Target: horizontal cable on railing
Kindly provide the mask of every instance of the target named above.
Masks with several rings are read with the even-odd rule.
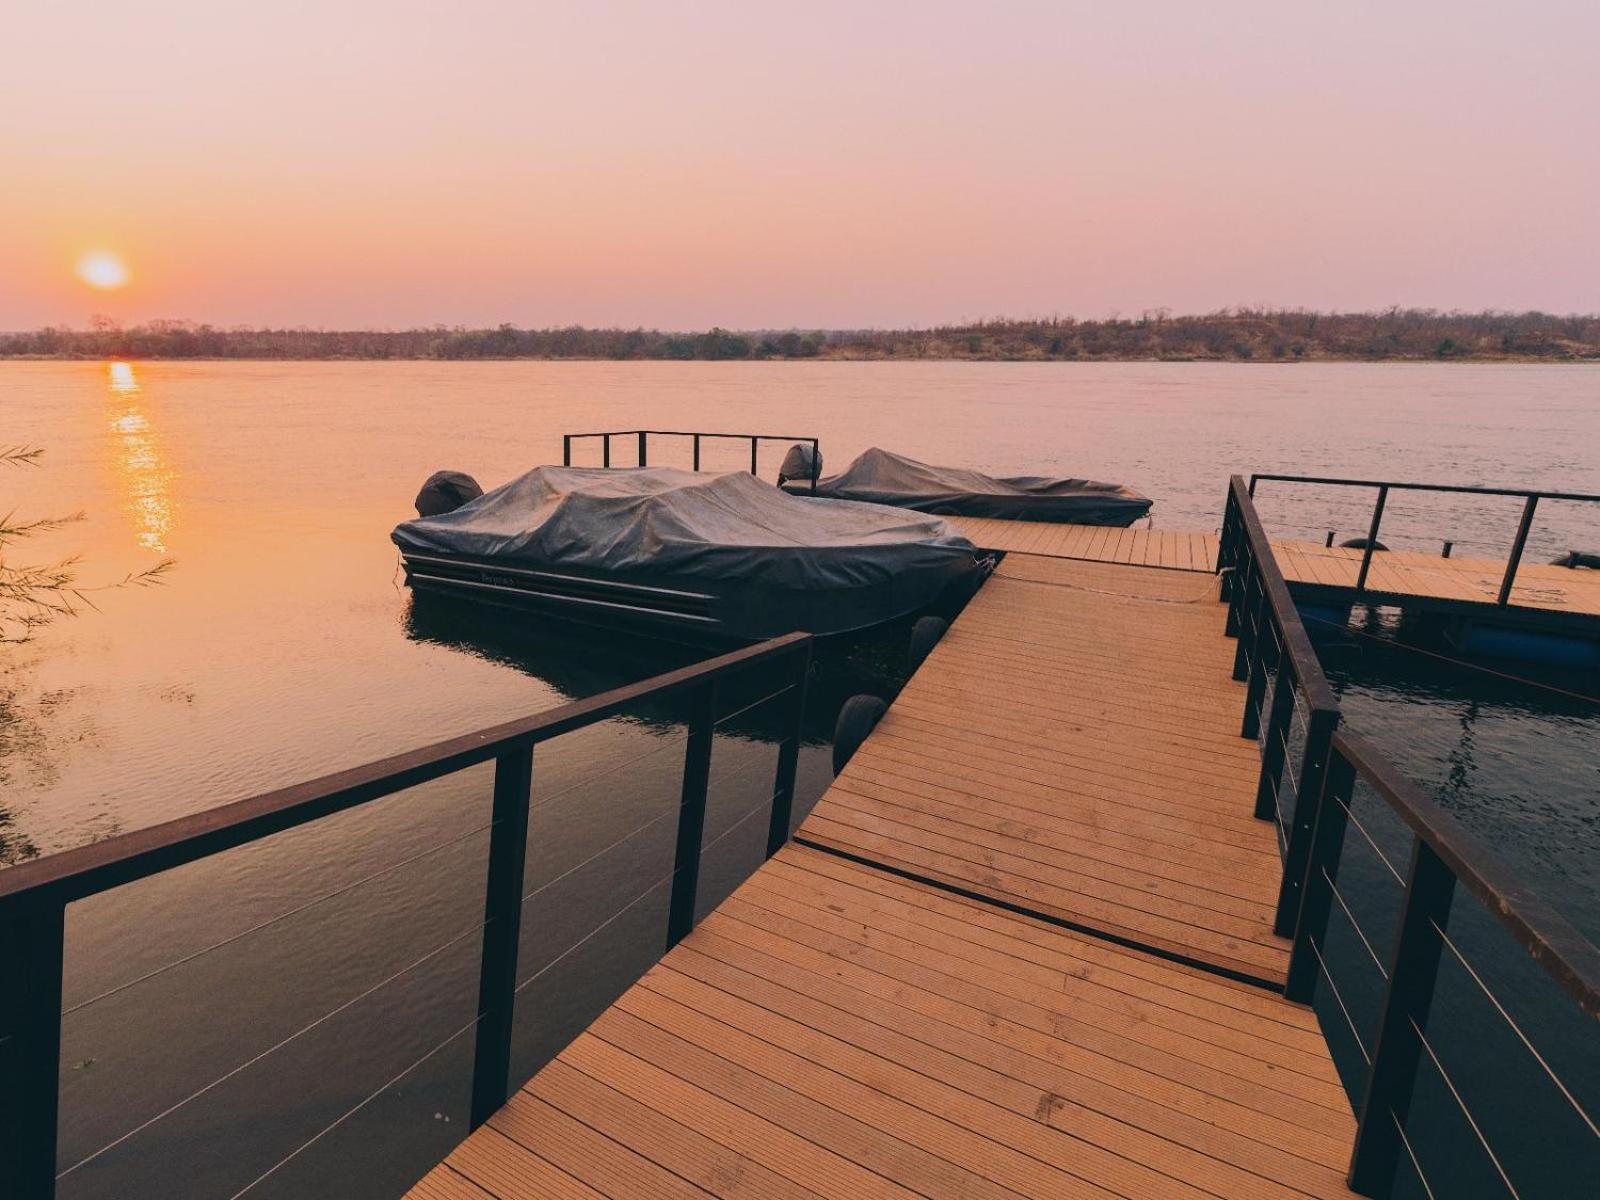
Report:
[[[359,1102],[233,1195],[229,1200],[238,1200],[295,1158],[342,1124],[477,1025],[484,1015],[480,1012],[468,1022]]]
[[[1524,1032],[1519,1024],[1507,1010],[1437,921],[1430,921],[1443,944],[1449,949],[1496,1010],[1588,1128],[1593,1135],[1600,1139],[1600,1128]]]
[[[1415,1018],[1411,1016],[1408,1020],[1419,1043],[1432,1062],[1486,1155],[1494,1167],[1506,1189],[1515,1200],[1520,1200],[1519,1194],[1471,1112],[1455,1083]]]
[[[1372,1058],[1338,987],[1324,959],[1321,948],[1317,944],[1316,939],[1308,937],[1306,941],[1317,960],[1322,977],[1326,980],[1328,987],[1345,1019],[1354,1039],[1358,1050],[1369,1068],[1372,1064]]]
[[[1407,883],[1385,853],[1377,844],[1353,810],[1353,806],[1338,795],[1332,795],[1332,799],[1342,807],[1349,821],[1355,827],[1390,873],[1403,888]]]
[[[86,1165],[202,1096],[363,1000],[472,935],[487,927],[490,922],[480,922],[469,927],[384,979],[366,989],[242,1063],[59,1172],[55,1177],[59,1180]]]
[[[683,742],[679,737],[670,735],[663,738],[661,744],[630,758],[589,775],[553,792],[535,799],[531,806],[530,812],[540,811],[562,798],[602,780],[673,749],[683,750]],[[714,722],[714,728],[719,726],[793,689],[796,685],[790,684],[753,702],[725,715]]]
[[[714,838],[707,842],[703,843],[701,850],[702,855],[732,833],[759,812],[766,811],[770,812],[772,803],[776,798],[776,792],[774,795],[766,797],[733,822]]]
[[[1389,1115],[1396,1128],[1399,1140],[1412,1166],[1417,1179],[1423,1190],[1428,1200],[1435,1200],[1435,1196],[1405,1131],[1403,1123],[1391,1108]]]
[[[648,750],[584,777],[564,787],[534,799],[530,804],[530,814],[549,807],[556,801],[613,775],[674,749],[682,750],[685,742],[679,737],[670,735],[662,738],[661,743]]]
[[[568,947],[553,959],[516,986],[515,992],[519,993],[638,904],[647,896],[679,874],[675,868],[646,888],[604,921]]]
[[[761,698],[729,713],[718,719],[713,723],[713,727],[719,727],[735,718],[794,689],[796,685],[792,683],[781,687]]]
[[[1387,981],[1389,973],[1349,907],[1328,871],[1326,865],[1319,868],[1326,881],[1331,894],[1338,903],[1350,925],[1365,948],[1383,978]]]
[[[1388,647],[1413,653],[1477,671],[1506,681],[1546,691],[1569,698],[1593,704],[1600,704],[1600,697],[1568,690],[1523,676],[1514,675],[1462,659],[1432,651],[1378,634],[1374,634],[1342,623],[1315,617],[1305,619],[1347,630],[1352,635],[1379,642]]]
[[[336,889],[171,962],[79,1002],[63,1010],[63,1017],[71,1015],[89,1006],[156,977],[248,936],[310,909],[466,840],[493,827],[495,823],[491,821]]]
[[[522,896],[522,902],[525,903],[591,863],[604,856],[645,830],[668,818],[678,816],[679,808],[674,805],[639,825],[601,849]]]

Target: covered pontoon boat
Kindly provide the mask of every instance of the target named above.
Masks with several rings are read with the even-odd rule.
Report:
[[[746,473],[704,474],[669,468],[607,469],[540,467],[447,513],[405,521],[392,531],[412,586],[458,592],[592,622],[637,624],[733,639],[759,639],[798,629],[824,635],[861,629],[945,600],[963,600],[985,569],[974,547],[943,521],[877,505],[796,499]]]
[[[941,514],[1125,527],[1149,512],[1152,501],[1123,486],[1086,480],[1028,476],[997,478],[973,470],[927,464],[875,447],[858,456],[842,473],[822,478],[816,483],[815,496],[869,502]],[[793,494],[810,494],[809,480],[785,484]]]

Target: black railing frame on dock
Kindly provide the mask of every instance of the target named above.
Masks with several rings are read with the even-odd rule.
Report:
[[[1345,1005],[1321,952],[1337,890],[1338,869],[1357,780],[1366,782],[1414,837],[1393,945],[1384,964],[1385,993],[1371,1054],[1357,1041],[1367,1065],[1348,1180],[1353,1191],[1366,1196],[1385,1195],[1405,1152],[1420,1177],[1423,1173],[1405,1136],[1411,1100],[1425,1050],[1442,1074],[1444,1067],[1427,1043],[1427,1026],[1443,952],[1448,947],[1592,1130],[1593,1120],[1530,1044],[1507,1010],[1446,933],[1452,898],[1461,884],[1589,1018],[1600,1019],[1600,950],[1527,887],[1487,847],[1405,777],[1396,765],[1368,742],[1339,726],[1339,708],[1291,600],[1245,481],[1231,478],[1219,553],[1223,593],[1229,603],[1228,632],[1239,637],[1235,675],[1248,681],[1244,734],[1255,734],[1266,668],[1280,671],[1268,722],[1282,721],[1278,699],[1285,670],[1312,707],[1299,793],[1285,850],[1277,932],[1293,939],[1284,994],[1290,1001],[1311,1004],[1320,978],[1326,978],[1342,1011]],[[1267,791],[1272,762],[1265,746],[1257,816],[1274,818],[1276,778]],[[1501,1166],[1456,1086],[1446,1077],[1447,1086],[1498,1170]]]
[[[649,438],[656,437],[690,438],[692,443],[692,470],[701,471],[702,439],[748,441],[750,445],[750,474],[759,476],[759,448],[762,441],[810,444],[813,454],[812,463],[820,464],[819,439],[813,437],[693,431],[645,430],[618,431],[563,434],[563,466],[572,466],[573,441],[584,439],[602,439],[602,467],[612,467],[612,438],[636,439],[637,465],[643,467],[649,464]],[[819,471],[815,470],[809,480],[811,493],[815,493]]]
[[[1284,867],[1274,919],[1274,931],[1283,937],[1292,933],[1301,903],[1312,834],[1312,806],[1296,802],[1292,816],[1285,817],[1278,799],[1288,766],[1287,744],[1299,694],[1306,706],[1305,741],[1299,773],[1287,777],[1297,797],[1315,796],[1321,791],[1331,740],[1340,720],[1339,706],[1304,627],[1242,477],[1233,476],[1227,497],[1219,551],[1223,596],[1229,602],[1227,632],[1237,640],[1233,677],[1248,682],[1241,736],[1260,739],[1262,764],[1254,815],[1279,823],[1284,854]],[[1261,718],[1269,671],[1276,675],[1264,728]]]
[[[1440,485],[1395,481],[1257,473],[1250,476],[1248,492],[1254,498],[1258,483],[1263,481],[1377,489],[1355,587],[1357,595],[1367,592],[1367,583],[1390,491],[1404,491],[1520,498],[1525,502],[1495,603],[1499,607],[1508,606],[1539,502],[1545,500],[1600,503],[1600,495],[1590,494],[1458,485]],[[1444,541],[1446,558],[1455,541]]]
[[[772,796],[765,855],[775,854],[789,838],[812,637],[793,633],[573,703],[344,771],[9,868],[0,874],[0,1072],[0,1177],[7,1181],[7,1200],[45,1200],[55,1194],[66,907],[71,903],[365,804],[493,759],[495,766],[471,1100],[471,1128],[479,1126],[508,1100],[512,1025],[535,746],[616,716],[646,700],[688,692],[690,707],[666,948],[676,945],[693,927],[714,731],[716,688],[729,675],[761,667],[776,670],[785,684],[765,699],[788,695]]]

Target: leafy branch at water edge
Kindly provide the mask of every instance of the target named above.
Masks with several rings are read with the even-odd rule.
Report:
[[[21,540],[52,532],[84,519],[84,512],[63,516],[18,520],[13,512],[0,517],[0,643],[26,641],[35,630],[59,618],[77,615],[83,607],[96,608],[88,593],[117,587],[144,586],[160,583],[173,564],[167,559],[144,571],[128,573],[123,579],[90,587],[77,583],[77,555],[44,564],[13,563],[7,547]],[[0,447],[0,467],[37,467],[43,455],[42,448],[23,446]]]

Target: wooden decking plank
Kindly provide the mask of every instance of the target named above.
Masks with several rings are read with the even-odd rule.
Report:
[[[1193,573],[1215,571],[1219,538],[1213,533],[1148,529],[1123,529],[958,517],[949,519],[976,544],[1015,555],[1090,563],[1143,565]],[[1502,560],[1457,556],[1449,558],[1417,551],[1389,550],[1374,555],[1368,587],[1396,594],[1463,602],[1494,603],[1507,564]],[[1520,565],[1510,601],[1515,606],[1600,616],[1600,582],[1595,573],[1527,562]],[[1282,572],[1290,582],[1342,588],[1353,588],[1359,566],[1361,550],[1288,539],[1273,542]]]
[[[820,1194],[694,1131],[656,1108],[635,1099],[591,1077],[559,1059],[547,1065],[525,1090],[613,1139],[651,1158],[714,1196],[758,1200],[825,1200]]]
[[[1163,854],[1131,838],[1119,844],[1094,837],[1094,827],[1052,820],[1052,814],[1021,809],[987,797],[975,797],[964,805],[878,786],[853,778],[839,780],[835,789],[857,802],[912,811],[951,823],[971,826],[1023,843],[1039,843],[1044,853],[1063,852],[1082,856],[1108,868],[1137,872],[1142,868],[1160,878],[1233,897],[1254,900],[1260,880],[1240,879],[1233,873],[1219,874],[1208,866],[1195,865],[1191,856],[1203,843],[1197,838],[1188,839],[1188,856],[1180,851]],[[1249,864],[1270,882],[1271,861]]]
[[[695,1200],[703,1191],[661,1164],[604,1135],[528,1091],[522,1091],[490,1119],[491,1129],[616,1200]]]
[[[950,1161],[944,1143],[905,1128],[903,1110],[875,1114],[875,1125],[840,1110],[844,1103],[861,1111],[860,1096],[848,1097],[837,1083],[826,1104],[809,1095],[800,1063],[742,1062],[728,1055],[715,1037],[696,1041],[693,1023],[667,1007],[674,1003],[645,988],[632,989],[590,1028],[596,1038],[667,1071],[700,1095],[709,1095],[785,1129],[893,1185],[917,1195],[962,1194],[986,1200],[1016,1200],[1020,1195]]]
[[[1213,1095],[1225,1095],[1249,1106],[1264,1104],[1263,1090],[1325,1108],[1335,1117],[1348,1106],[1337,1083],[1300,1072],[1270,1068],[1254,1057],[1155,1027],[1128,1014],[1067,1003],[1058,996],[1040,1007],[1040,989],[1018,988],[934,953],[924,954],[913,946],[869,947],[855,935],[838,935],[742,900],[737,910],[730,907],[708,917],[701,949],[708,954],[740,958],[754,951],[817,976],[832,978],[921,1011],[957,1016],[964,1011],[989,1029],[991,1019],[1005,1019],[1033,1032],[1082,1047],[1104,1061],[1130,1064]],[[1260,1079],[1271,1083],[1243,1089],[1235,1081]],[[1064,1021],[1058,1008],[1071,1013]]]
[[[409,1200],[496,1200],[494,1194],[480,1187],[452,1169],[447,1168],[433,1172],[417,1183],[408,1194]]]
[[[1266,1099],[1258,1090],[1238,1088],[1239,1081],[1272,1073],[1258,1064],[1204,1047],[1194,1056],[1158,1044],[1159,1036],[1130,1037],[1092,1023],[1073,1020],[1066,1031],[1054,1015],[979,982],[880,954],[852,955],[827,973],[853,991],[848,1012],[875,1019],[885,1028],[979,1064],[1002,1070],[1008,1077],[1072,1103],[1080,1137],[1127,1154],[1134,1129],[1205,1155],[1237,1160],[1258,1156],[1251,1166],[1258,1171],[1266,1159],[1276,1161],[1275,1174],[1327,1179],[1329,1163],[1310,1170],[1314,1160],[1256,1143],[1256,1139],[1227,1128],[1230,1123],[1260,1129],[1261,1112],[1244,1112],[1216,1099],[1228,1091],[1250,1095],[1257,1106]],[[1329,1150],[1308,1130],[1291,1131],[1279,1123],[1274,1130],[1315,1155]],[[798,981],[825,978],[802,947],[788,947],[803,971]],[[1144,1058],[1144,1074],[1122,1069],[1120,1053]],[[1193,1162],[1182,1178],[1205,1186]],[[1084,1054],[1084,1043],[1098,1043],[1100,1050]],[[1145,1155],[1160,1155],[1159,1146],[1147,1145]],[[1337,1113],[1327,1113],[1330,1125],[1337,1126]],[[768,962],[769,970],[785,975],[781,967]]]
[[[647,1104],[672,1113],[681,1123],[778,1173],[830,1196],[844,1195],[883,1198],[905,1198],[918,1194],[791,1130],[785,1120],[770,1121],[635,1053],[610,1038],[599,1036],[593,1027],[564,1051],[559,1060]],[[612,1037],[626,1041],[613,1022]]]
[[[576,1177],[562,1170],[521,1144],[486,1126],[463,1143],[432,1173],[408,1194],[408,1200],[417,1197],[418,1191],[437,1176],[455,1173],[501,1200],[603,1200],[603,1194]]]
[[[1096,938],[1015,919],[980,902],[919,887],[913,883],[806,847],[794,845],[768,863],[769,874],[802,892],[817,888],[816,875],[844,904],[859,905],[894,920],[922,925],[940,936],[1001,947],[1020,960],[1043,963],[1114,990],[1123,990],[1228,1024],[1238,1024],[1245,1013],[1255,1029],[1271,1022],[1284,1032],[1264,1035],[1310,1050],[1325,1048],[1318,1024],[1310,1009],[1285,1003],[1256,989],[1197,969],[1146,956],[1131,955]]]
[[[1215,856],[1227,861],[1229,877],[1243,877],[1242,887],[1270,886],[1280,866],[1268,853],[1215,838],[1205,827],[1189,822],[1175,826],[1163,821],[1124,820],[1125,810],[1112,804],[1089,809],[1078,804],[1067,810],[1018,803],[1014,798],[972,794],[854,765],[850,775],[837,783],[840,790],[894,803],[965,811],[971,819],[988,820],[997,828],[1013,827],[1068,838],[1131,865],[1146,857],[1159,870],[1172,865],[1189,865],[1198,879],[1210,879],[1214,865],[1194,856]]]
[[[897,954],[947,955],[976,967],[982,975],[1004,976],[1069,998],[1086,1006],[1109,1013],[1126,1014],[1193,1039],[1236,1051],[1265,1064],[1320,1078],[1327,1059],[1323,1045],[1290,1045],[1277,1038],[1263,1039],[1258,1030],[1241,1031],[1231,1022],[1219,1022],[1154,1000],[1154,988],[1140,993],[1110,989],[1081,978],[1073,971],[1014,955],[1011,946],[932,933],[926,925],[895,917],[838,891],[824,910],[804,903],[766,879],[740,896],[763,907],[845,937],[861,937],[864,943]],[[845,928],[850,921],[859,925],[858,931]]]
[[[1276,897],[1274,830],[1253,815],[1261,759],[1254,743],[1238,736],[1243,689],[1232,677],[1232,644],[1222,636],[1222,608],[1210,586],[1195,591],[1193,572],[1012,555],[967,608],[801,828],[815,842],[1121,938],[1268,980],[1283,978],[1288,945],[1269,928]],[[1168,839],[1114,853],[1070,839],[1071,822],[1081,826],[1177,830],[1201,847],[1226,847],[1261,864],[1260,873],[1229,871],[1223,860],[1202,853],[1175,879]],[[1111,554],[1110,532],[1093,533],[1086,553]],[[1027,820],[1029,813],[1067,818],[1066,826]],[[1192,543],[1184,539],[1181,561],[1192,564]]]

